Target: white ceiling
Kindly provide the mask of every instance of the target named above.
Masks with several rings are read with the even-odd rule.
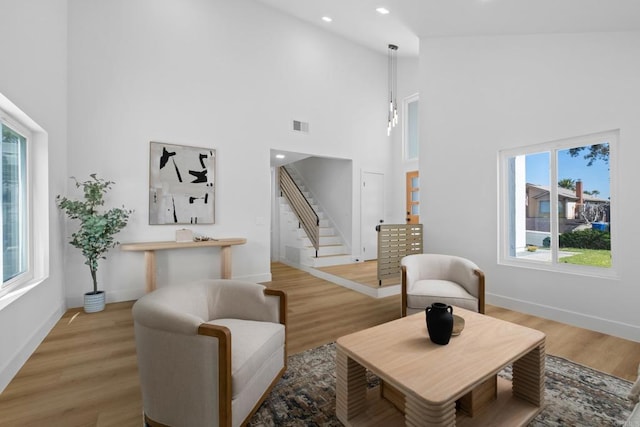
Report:
[[[388,43],[399,45],[398,55],[403,56],[418,56],[418,37],[551,33],[564,33],[630,31],[640,30],[640,0],[256,0],[382,53],[386,53]],[[380,15],[374,10],[378,7],[385,7],[391,11],[389,15]],[[326,23],[320,19],[324,16],[330,16],[334,22]]]
[[[311,155],[307,154],[285,151],[281,150],[271,149],[270,156],[270,165],[275,167],[284,166],[288,164],[293,163],[306,158],[311,157]],[[278,155],[285,156],[281,158],[276,157]]]

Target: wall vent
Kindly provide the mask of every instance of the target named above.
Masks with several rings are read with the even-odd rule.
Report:
[[[296,120],[293,120],[293,131],[307,133],[309,132],[309,123]]]

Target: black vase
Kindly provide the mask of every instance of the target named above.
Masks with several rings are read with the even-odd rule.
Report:
[[[445,345],[449,343],[453,328],[453,310],[451,306],[443,303],[438,303],[437,302],[429,306],[425,309],[426,315],[426,322],[429,335],[432,342],[441,345]]]

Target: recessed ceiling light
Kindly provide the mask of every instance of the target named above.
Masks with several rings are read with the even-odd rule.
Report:
[[[332,22],[332,18],[327,16],[323,16],[321,19],[326,22]]]
[[[389,14],[390,12],[389,10],[383,7],[380,7],[376,9],[377,12],[383,15]]]
[[[285,155],[283,154],[277,154],[275,157],[278,159],[284,159],[285,157]]]

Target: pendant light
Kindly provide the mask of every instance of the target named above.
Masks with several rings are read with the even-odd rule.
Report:
[[[389,97],[388,101],[389,105],[387,134],[390,136],[392,127],[396,126],[398,122],[397,103],[397,54],[398,46],[389,43],[388,48],[388,89]]]

